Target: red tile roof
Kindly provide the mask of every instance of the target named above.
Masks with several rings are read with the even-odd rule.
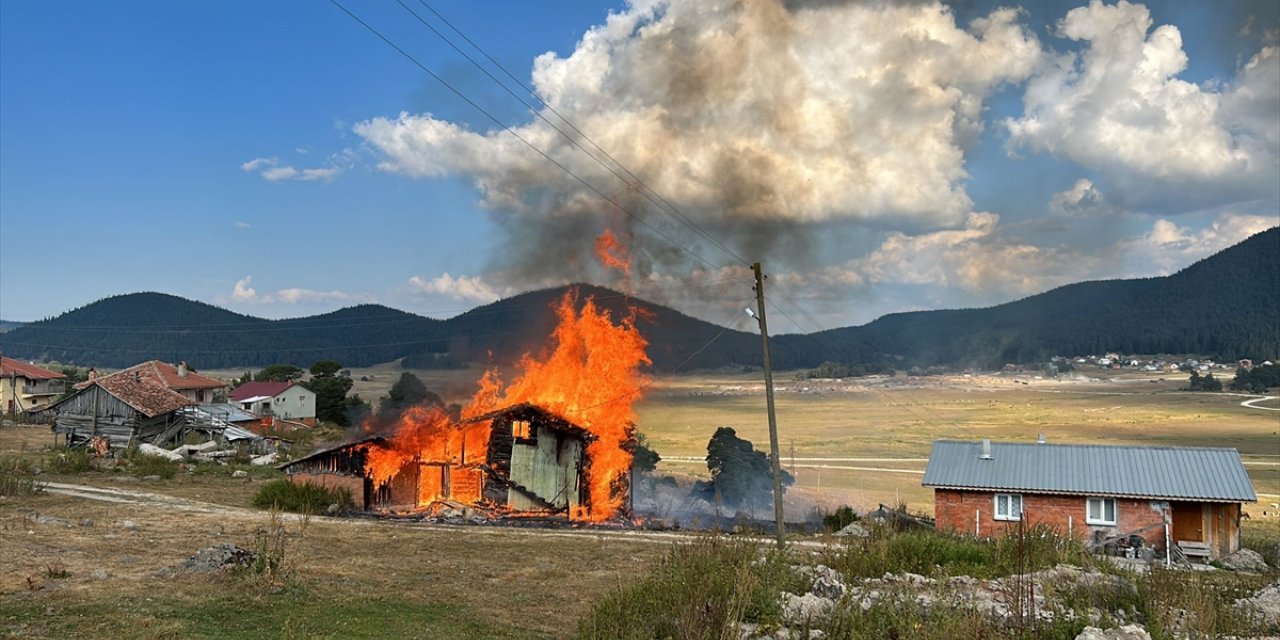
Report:
[[[227,386],[224,381],[197,374],[194,370],[188,369],[185,377],[178,374],[178,366],[156,360],[151,360],[108,375],[98,377],[96,381],[102,381],[117,377],[126,377],[131,379],[138,377],[149,380],[153,384],[172,390],[205,389],[217,389]],[[77,388],[86,388],[92,381],[76,385]]]
[[[185,406],[198,404],[179,393],[158,384],[153,380],[141,375],[136,378],[132,376],[121,376],[117,374],[103,377],[91,382],[89,386],[96,385],[148,417],[153,417],[165,414]]]
[[[24,377],[30,380],[60,379],[66,376],[16,359],[0,356],[0,378],[19,377]]]
[[[231,391],[228,395],[228,399],[234,402],[238,402],[251,397],[260,396],[273,397],[285,391],[295,385],[295,382],[250,381],[243,384]]]

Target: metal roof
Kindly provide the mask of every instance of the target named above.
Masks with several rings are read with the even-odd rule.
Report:
[[[974,490],[988,490],[1206,501],[1255,502],[1257,496],[1235,448],[1116,446],[991,442],[991,459],[979,459],[983,447],[981,442],[935,440],[922,484],[929,487]]]

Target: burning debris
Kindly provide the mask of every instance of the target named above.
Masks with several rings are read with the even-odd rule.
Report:
[[[630,316],[615,325],[609,312],[598,308],[590,297],[580,304],[573,292],[557,303],[559,324],[552,336],[552,348],[538,357],[527,354],[517,362],[517,376],[505,386],[496,371],[487,371],[478,382],[479,390],[457,421],[439,407],[415,407],[405,412],[386,436],[370,436],[310,455],[282,466],[292,480],[348,489],[363,510],[393,512],[430,512],[462,504],[480,507],[475,513],[520,514],[565,514],[572,520],[599,522],[626,515],[635,438],[633,405],[648,381],[638,368],[649,363],[645,343]]]

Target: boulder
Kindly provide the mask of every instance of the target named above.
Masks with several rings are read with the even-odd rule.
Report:
[[[143,455],[147,455],[161,458],[172,461],[179,461],[183,459],[183,455],[154,445],[149,443],[141,443],[138,448],[138,452]]]
[[[821,597],[833,600],[837,600],[844,596],[847,590],[847,586],[839,573],[834,569],[819,564],[815,570],[815,577],[810,592]]]
[[[1261,554],[1246,548],[1241,548],[1236,552],[1223,558],[1219,562],[1222,567],[1233,570],[1257,573],[1262,573],[1268,570],[1268,566]]]
[[[858,522],[854,522],[834,533],[835,536],[865,538],[870,536],[870,530]]]
[[[240,479],[244,478],[248,478],[249,475],[247,471],[241,469],[239,470],[235,470],[231,475],[232,478]]]
[[[120,528],[130,531],[137,531],[140,529],[140,525],[136,522],[131,520],[123,520],[120,524]]]
[[[784,592],[780,602],[784,621],[788,624],[799,626],[826,619],[834,609],[835,601],[810,593],[800,596]]]
[[[251,464],[257,466],[269,466],[275,464],[280,456],[277,453],[273,452],[267,454],[255,457],[251,459]]]
[[[1280,625],[1280,579],[1263,588],[1250,597],[1236,600],[1234,604],[1235,609],[1249,617],[1268,625]]]
[[[1121,627],[1104,630],[1097,627],[1087,626],[1076,636],[1076,640],[1152,640],[1149,634],[1141,625],[1132,624]]]
[[[233,544],[223,543],[214,546],[203,548],[181,563],[178,568],[182,570],[201,572],[207,572],[251,566],[257,559],[256,553]]]

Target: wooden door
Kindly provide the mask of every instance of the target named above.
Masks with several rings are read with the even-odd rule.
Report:
[[[1172,502],[1172,529],[1171,534],[1174,541],[1192,541],[1201,542],[1205,540],[1203,528],[1203,512],[1201,503],[1185,502]]]

